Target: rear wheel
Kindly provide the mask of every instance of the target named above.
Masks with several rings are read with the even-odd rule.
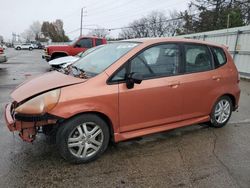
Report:
[[[232,112],[232,103],[231,99],[227,96],[222,96],[222,97],[218,99],[213,108],[212,112],[210,116],[211,120],[210,119],[210,124],[212,127],[219,128],[223,127],[229,120],[231,116]]]
[[[62,125],[59,129],[57,133],[56,141],[59,151],[63,158],[70,162],[75,163],[86,163],[94,160],[100,156],[106,149],[108,145],[110,135],[108,126],[105,121],[98,116],[93,114],[85,114],[83,115],[77,116],[71,119]]]
[[[31,47],[29,47],[29,51],[32,51],[34,49]]]
[[[21,50],[21,47],[17,47],[16,49],[19,50]]]

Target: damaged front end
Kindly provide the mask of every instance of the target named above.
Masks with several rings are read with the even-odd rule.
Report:
[[[42,94],[21,103],[14,102],[6,105],[5,110],[5,119],[8,127],[11,132],[18,131],[21,138],[25,141],[29,142],[33,142],[35,138],[39,128],[43,126],[49,125],[54,126],[60,118],[53,115],[49,114],[49,111],[53,109],[57,104],[59,99],[60,93],[60,89],[56,89],[58,90],[53,90]]]
[[[37,134],[40,127],[49,125],[52,126],[59,122],[57,121],[63,119],[49,114],[39,115],[29,115],[19,114],[15,112],[15,103],[10,103],[6,105],[5,110],[5,118],[8,128],[11,132],[18,131],[21,138],[23,140],[27,142],[33,142],[35,139]]]

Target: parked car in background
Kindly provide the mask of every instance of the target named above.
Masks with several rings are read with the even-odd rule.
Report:
[[[7,47],[5,44],[0,44],[0,48],[3,48],[4,50],[8,48]]]
[[[74,56],[81,52],[85,51],[88,49],[99,45],[106,44],[107,42],[105,38],[91,37],[81,37],[78,39],[73,41],[68,45],[63,45],[49,46],[44,48],[44,55],[41,57],[44,59],[47,61],[48,61],[61,57],[70,56]]]
[[[26,141],[33,142],[40,126],[44,130],[56,130],[56,143],[59,151],[63,158],[74,163],[86,163],[99,157],[106,149],[110,140],[118,142],[150,134],[199,123],[206,123],[213,127],[218,128],[225,126],[229,120],[232,112],[238,108],[240,93],[238,72],[231,56],[225,47],[214,44],[196,40],[169,38],[159,38],[157,39],[136,39],[117,42],[105,45],[80,59],[64,72],[53,71],[28,81],[18,87],[11,94],[12,102],[7,105],[5,111],[6,122],[10,131],[18,131],[21,138]]]
[[[34,48],[33,44],[29,43],[21,43],[23,44],[18,44],[14,46],[16,50],[28,50],[32,51]]]
[[[40,44],[42,43],[38,41],[31,41],[31,44],[33,44],[34,49],[44,49],[44,45]]]
[[[7,60],[7,58],[4,52],[4,50],[1,46],[0,48],[0,63],[8,61]]]
[[[100,45],[95,47],[94,47],[82,52],[81,52],[75,56],[68,56],[55,59],[48,62],[51,67],[57,69],[64,68],[72,64],[81,58],[87,55],[97,49],[102,47],[104,45]]]

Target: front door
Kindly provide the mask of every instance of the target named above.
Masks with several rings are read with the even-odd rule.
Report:
[[[181,120],[182,111],[181,107],[182,103],[182,94],[180,91],[180,76],[178,75],[179,71],[180,57],[180,49],[178,44],[162,44],[147,49],[140,53],[129,62],[127,66],[127,73],[140,73],[143,77],[141,84],[135,84],[133,89],[127,89],[126,83],[119,83],[119,108],[120,132],[124,132],[139,129],[161,125]]]

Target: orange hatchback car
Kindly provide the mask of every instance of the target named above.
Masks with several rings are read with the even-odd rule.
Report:
[[[224,47],[199,41],[171,38],[159,38],[155,39],[137,39],[110,43],[92,52],[65,69],[58,71],[50,72],[27,81],[14,90],[11,95],[14,101],[6,105],[5,117],[9,131],[19,131],[20,138],[31,143],[39,131],[48,134],[54,133],[56,137],[56,143],[61,154],[66,160],[75,163],[83,163],[91,161],[100,156],[106,149],[110,140],[117,142],[141,136],[199,123],[207,122],[212,126],[218,128],[223,126],[229,121],[232,111],[237,110],[240,93],[238,72],[231,56]]]

